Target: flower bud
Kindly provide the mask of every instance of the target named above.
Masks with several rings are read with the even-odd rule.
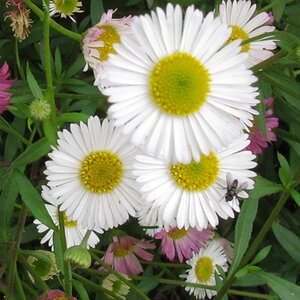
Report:
[[[50,118],[51,110],[50,103],[47,101],[43,99],[36,99],[30,104],[29,108],[31,117],[36,120],[39,121],[44,121],[49,119]]]
[[[89,252],[86,248],[79,246],[73,246],[69,248],[68,248],[65,253],[64,255],[64,259],[74,265],[83,268],[89,268],[91,264],[91,256]]]

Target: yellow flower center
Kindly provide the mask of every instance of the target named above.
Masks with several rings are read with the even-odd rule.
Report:
[[[182,52],[178,52],[165,57],[158,61],[151,72],[149,84],[150,84],[150,91],[153,102],[164,112],[172,115],[184,117],[198,111],[202,105],[206,102],[207,96],[210,91],[210,76],[209,72],[201,62],[190,54]]]
[[[181,187],[186,190],[191,191],[202,191],[206,189],[216,181],[219,171],[219,161],[216,155],[212,151],[208,156],[204,155],[201,156],[201,161],[199,162],[192,161],[190,164],[184,164],[170,165],[170,170],[171,176],[176,183]]]
[[[214,269],[213,262],[211,258],[207,257],[202,257],[196,262],[195,272],[197,279],[201,282],[207,282],[212,277]]]
[[[58,11],[67,15],[72,13],[72,12],[76,10],[78,4],[78,0],[55,0],[54,3]]]
[[[114,252],[114,256],[117,257],[123,257],[128,255],[132,253],[131,248],[131,247],[128,249],[124,248],[120,246],[118,246]]]
[[[85,188],[92,192],[101,194],[111,192],[119,183],[122,177],[123,173],[123,165],[121,161],[114,153],[107,151],[98,151],[90,154],[83,160],[80,171],[80,175],[81,181]]]
[[[64,226],[67,227],[76,227],[77,225],[77,221],[69,220],[68,219],[65,212],[63,212]]]
[[[232,33],[227,42],[225,43],[228,44],[229,44],[235,40],[240,39],[241,39],[244,41],[249,39],[250,38],[248,34],[239,26],[235,25],[230,25],[230,26],[232,29]],[[242,46],[242,52],[248,52],[250,48],[250,45],[248,44],[246,44]]]
[[[186,231],[183,227],[183,229],[178,229],[172,230],[168,232],[167,231],[167,236],[174,240],[180,239],[184,237],[184,235],[185,237],[187,233],[187,229]]]
[[[104,26],[99,26],[100,29],[104,29],[105,31],[106,32],[102,33],[98,39],[98,41],[102,41],[104,42],[104,46],[103,47],[99,47],[95,48],[99,51],[100,55],[100,58],[97,58],[101,61],[104,61],[108,59],[109,54],[113,54],[116,53],[115,49],[113,48],[113,44],[116,43],[120,43],[120,36],[115,28],[111,26],[107,25],[102,25]]]
[[[62,295],[64,296],[54,296],[53,300],[68,300],[71,298],[66,296]]]

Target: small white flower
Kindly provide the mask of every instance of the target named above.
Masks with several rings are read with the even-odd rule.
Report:
[[[203,13],[192,6],[188,7],[184,19],[180,6],[173,6],[169,3],[165,12],[159,8],[150,15],[135,17],[131,24],[132,30],[136,39],[141,46],[139,48],[127,38],[121,38],[122,43],[115,45],[116,54],[112,54],[108,60],[103,63],[105,82],[104,94],[109,96],[108,101],[112,104],[108,111],[109,116],[116,120],[116,126],[124,126],[123,132],[130,135],[132,144],[142,147],[143,151],[156,157],[161,156],[164,161],[190,163],[193,158],[198,161],[201,153],[208,155],[210,150],[214,150],[227,145],[240,134],[244,123],[248,124],[256,112],[253,108],[256,104],[257,89],[250,85],[257,80],[245,65],[248,55],[241,52],[240,40],[224,46],[231,34],[231,29],[210,13],[204,18]]]
[[[251,5],[251,1],[239,0],[240,1],[232,0],[228,0],[227,2],[223,1],[219,9],[222,23],[229,25],[233,30],[229,40],[231,42],[237,39],[247,40],[265,33],[275,31],[275,26],[267,26],[270,16],[265,12],[255,15],[256,8],[256,4]],[[266,39],[262,39],[246,44],[242,48],[242,52],[247,52],[249,55],[246,66],[251,67],[271,57],[274,54],[269,50],[274,50],[276,47],[274,40]]]
[[[67,247],[68,248],[76,245],[80,245],[88,229],[78,224],[77,221],[72,221],[74,220],[68,218],[64,212],[64,224]],[[47,186],[43,186],[42,195],[43,199],[47,201],[47,202],[51,204],[45,204],[47,210],[53,221],[56,226],[59,226],[59,219],[58,212],[59,210],[57,204],[57,200],[50,195],[50,190]],[[42,238],[41,242],[42,244],[48,242],[48,244],[53,250],[54,248],[53,241],[53,237],[54,231],[46,226],[36,219],[33,223],[37,225],[38,233],[46,233],[44,237]],[[94,248],[96,244],[100,241],[97,235],[93,232],[91,232],[87,245],[88,249],[90,247]],[[96,231],[99,233],[103,233],[103,230],[97,229]]]
[[[218,215],[225,220],[229,217],[233,218],[234,214],[233,210],[239,211],[239,202],[234,196],[232,201],[226,201],[225,196],[227,189],[227,185],[226,181],[227,173],[231,173],[232,177],[240,182],[247,183],[247,189],[252,189],[254,183],[252,179],[256,174],[249,169],[254,168],[257,164],[252,160],[256,157],[249,151],[244,150],[249,143],[247,139],[247,135],[243,135],[229,146],[217,151],[212,151],[207,155],[202,155],[200,162],[193,161],[189,164],[169,164],[160,159],[151,156],[146,154],[141,155],[137,155],[133,174],[137,177],[137,181],[140,185],[140,190],[144,199],[152,204],[149,212],[143,219],[144,224],[151,225],[152,219],[160,225],[165,225],[174,226],[174,219],[178,228],[183,228],[196,227],[199,231],[210,225],[214,227],[219,224]],[[237,197],[247,198],[248,194],[244,191],[240,191]]]
[[[71,16],[75,13],[80,13],[84,11],[80,9],[82,6],[82,2],[77,0],[52,0],[54,1],[50,1],[49,7],[50,11],[50,16],[55,16],[59,15],[63,18],[69,17],[73,22],[76,22],[74,18]]]
[[[132,174],[132,165],[135,155],[138,153],[135,147],[128,143],[127,137],[122,134],[122,128],[116,128],[113,121],[103,120],[102,125],[98,117],[90,117],[86,126],[84,123],[76,124],[71,124],[70,131],[64,130],[58,133],[58,147],[53,149],[49,156],[51,160],[46,162],[46,168],[45,173],[47,176],[48,184],[51,189],[51,195],[56,198],[61,211],[66,211],[67,217],[77,221],[84,226],[91,230],[99,227],[105,229],[115,227],[124,223],[128,220],[129,216],[135,216],[140,206],[140,195],[137,190],[135,179]]]
[[[101,82],[103,70],[102,63],[109,58],[109,54],[116,53],[114,46],[115,43],[120,43],[121,36],[126,36],[130,38],[132,35],[131,29],[129,25],[131,21],[131,16],[120,18],[111,18],[116,10],[112,10],[112,9],[103,14],[99,22],[94,26],[88,29],[84,37],[83,42],[83,52],[86,63],[84,71],[87,71],[89,65],[93,69],[94,73],[95,79],[94,85],[98,85],[101,90],[102,83]]]
[[[206,248],[201,248],[199,253],[194,255],[191,259],[185,262],[190,265],[192,269],[186,270],[187,274],[180,275],[181,277],[186,279],[186,282],[200,284],[212,285],[213,286],[216,284],[215,279],[215,273],[220,274],[216,266],[218,266],[222,268],[225,273],[228,268],[226,256],[221,245],[217,241],[213,241],[208,244]],[[203,299],[207,296],[209,299],[213,296],[217,294],[216,291],[211,290],[197,287],[186,286],[185,289],[191,296],[192,294],[198,299]]]

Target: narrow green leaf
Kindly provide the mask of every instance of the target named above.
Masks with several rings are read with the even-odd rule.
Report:
[[[292,176],[289,164],[284,156],[282,155],[278,152],[277,155],[280,165],[281,166],[278,173],[281,181],[284,186],[287,186],[290,182],[292,180]]]
[[[50,216],[40,195],[34,187],[30,181],[19,169],[13,170],[15,180],[17,184],[20,195],[23,201],[30,211],[32,212],[33,216],[43,223],[45,225],[51,229],[55,230],[58,228],[54,224]]]
[[[253,260],[252,260],[251,264],[254,265],[260,262],[266,258],[270,251],[272,247],[272,245],[268,245],[270,246],[267,246],[260,250]]]
[[[291,282],[290,282],[270,273],[259,271],[261,272],[256,272],[254,273],[264,279],[271,289],[283,300],[299,300],[300,298],[300,287]]]
[[[26,68],[27,80],[29,87],[34,97],[38,99],[42,99],[43,98],[43,94],[38,84],[31,71],[29,67],[29,64],[27,64]]]
[[[7,240],[9,236],[10,222],[14,207],[15,202],[18,194],[18,189],[16,189],[16,185],[12,171],[8,173],[5,173],[5,177],[0,181],[3,182],[3,189],[0,198],[1,215],[0,222],[0,233],[1,239],[6,240]]]
[[[287,141],[288,142],[295,142],[299,144],[300,144],[300,136],[292,133],[283,129],[279,128],[278,128],[276,129],[275,130],[275,134],[279,137]]]
[[[57,265],[60,270],[61,270],[62,274],[64,274],[63,255],[62,247],[61,243],[60,234],[59,230],[56,230],[54,233],[53,237],[54,251]]]
[[[57,118],[57,122],[60,124],[62,124],[66,122],[81,122],[79,121],[86,122],[88,120],[89,116],[89,115],[83,113],[79,113],[73,112],[75,113],[65,113],[61,115]]]
[[[300,205],[300,196],[299,192],[294,189],[291,189],[290,192],[291,195],[294,200],[297,204],[299,207]]]
[[[54,146],[56,145],[57,137],[57,131],[56,127],[52,121],[48,120],[44,122],[43,123],[43,129],[46,137],[49,143],[50,144]]]
[[[84,67],[85,63],[85,59],[84,59],[83,55],[80,55],[72,65],[67,69],[65,77],[67,78],[71,78],[72,77],[80,71],[82,71]]]
[[[272,8],[272,10],[274,14],[275,18],[277,22],[280,22],[281,19],[286,5],[286,0],[282,0],[278,1],[279,0],[274,0],[271,2],[276,2],[276,3]]]
[[[300,238],[295,234],[284,227],[277,222],[272,223],[272,229],[274,234],[276,238],[279,243],[286,251],[296,262],[300,263]]]
[[[31,145],[19,156],[16,159],[12,164],[10,167],[15,168],[29,164],[39,159],[45,155],[50,151],[50,145],[49,141],[45,138],[43,138]]]
[[[59,48],[57,47],[55,51],[55,69],[56,77],[59,79],[62,73],[62,67],[61,54]]]
[[[283,186],[281,185],[268,180],[260,176],[257,176],[255,180],[255,188],[249,192],[249,197],[255,197],[259,198],[272,194],[279,192],[283,190]]]
[[[247,250],[252,231],[254,221],[257,211],[259,197],[251,197],[244,201],[244,202],[236,224],[235,235],[235,245],[234,249],[233,260],[230,270],[229,275],[235,272],[239,265],[243,257],[246,250]]]
[[[89,300],[89,296],[83,284],[79,281],[78,280],[72,279],[73,285],[79,296],[79,299],[84,300]]]
[[[90,8],[90,12],[92,24],[93,25],[97,24],[100,20],[101,16],[104,11],[103,2],[102,0],[91,0]]]

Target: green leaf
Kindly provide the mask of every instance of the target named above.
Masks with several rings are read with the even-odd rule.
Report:
[[[40,195],[33,186],[29,179],[18,169],[13,170],[14,175],[19,191],[21,197],[23,201],[28,208],[32,213],[34,217],[40,221],[45,225],[51,229],[56,230],[58,229],[54,224],[50,216]]]
[[[96,25],[100,20],[101,16],[102,15],[104,11],[103,2],[102,0],[91,0],[90,9],[90,13],[91,17],[92,25]]]
[[[18,195],[18,189],[16,189],[16,183],[12,172],[6,172],[4,178],[2,178],[1,182],[3,182],[3,187],[2,192],[0,198],[1,216],[0,221],[0,227],[1,233],[0,235],[2,239],[7,240],[9,236],[10,222],[14,207],[15,202]]]
[[[57,137],[57,130],[55,125],[52,121],[48,120],[43,122],[43,127],[44,133],[49,143],[54,146],[56,145]]]
[[[143,281],[140,282],[137,286],[142,292],[147,293],[154,289],[159,283],[160,276],[153,276],[149,277],[143,276]]]
[[[259,198],[272,194],[279,192],[283,190],[283,186],[281,185],[268,180],[260,176],[257,176],[255,180],[255,188],[249,192],[249,197],[255,197]]]
[[[249,269],[247,265],[246,267],[238,271],[236,274],[238,274],[238,273],[246,268],[248,272],[246,275],[237,278],[237,279],[233,285],[234,286],[250,287],[253,286],[261,286],[265,284],[265,282],[262,278],[258,277],[254,272],[251,272],[250,274]]]
[[[27,64],[26,68],[27,80],[29,87],[34,97],[38,99],[43,99],[43,94],[38,84],[31,71],[29,67],[29,64]]]
[[[80,55],[72,65],[67,69],[65,77],[68,78],[70,78],[77,74],[78,72],[83,70],[85,64],[85,60],[83,56],[84,55]]]
[[[62,67],[61,54],[59,48],[57,47],[55,51],[55,71],[57,79],[59,79],[62,73]]]
[[[57,118],[57,122],[60,124],[62,124],[66,122],[78,122],[83,121],[81,122],[86,122],[90,116],[86,114],[82,113],[78,113],[74,112],[75,113],[65,113],[61,115]]]
[[[287,186],[290,182],[292,180],[292,176],[289,164],[283,155],[281,155],[278,151],[277,156],[281,167],[279,169],[279,176],[281,181],[284,186]]]
[[[272,245],[268,245],[270,246],[267,246],[260,250],[253,260],[252,260],[251,264],[254,265],[260,262],[266,258],[270,251],[272,247]]]
[[[274,14],[275,18],[277,22],[280,22],[281,19],[286,5],[286,0],[282,0],[278,1],[279,0],[274,0],[271,2],[277,2],[275,3],[277,4],[273,5],[272,10]]]
[[[57,265],[60,270],[61,270],[62,274],[64,274],[64,270],[63,255],[62,247],[61,242],[59,230],[57,230],[54,232],[53,239],[54,251]]]
[[[43,138],[31,145],[19,156],[16,159],[13,163],[12,162],[11,168],[15,168],[27,165],[39,159],[45,155],[50,151],[50,146],[49,141],[45,138]]]
[[[257,275],[264,279],[271,289],[283,300],[299,300],[300,298],[300,287],[291,282],[290,282],[270,273],[260,271],[255,273]]]
[[[248,274],[249,270],[248,266],[245,266],[245,267],[239,270],[235,275],[236,278],[240,278],[246,276]]]
[[[284,227],[277,222],[272,223],[272,229],[274,234],[276,238],[279,243],[286,251],[296,262],[300,263],[300,238],[295,234]]]
[[[87,292],[84,286],[80,281],[73,279],[72,278],[73,285],[79,296],[79,299],[84,300],[89,300],[89,297]]]
[[[230,269],[229,276],[236,271],[243,257],[246,250],[247,250],[252,231],[254,221],[257,211],[259,197],[250,197],[243,202],[242,208],[240,213],[236,224],[235,237],[234,242],[235,240],[234,252],[233,257],[233,261]]]
[[[290,192],[291,195],[294,200],[297,204],[299,207],[300,205],[300,196],[299,192],[294,189],[291,189]]]

